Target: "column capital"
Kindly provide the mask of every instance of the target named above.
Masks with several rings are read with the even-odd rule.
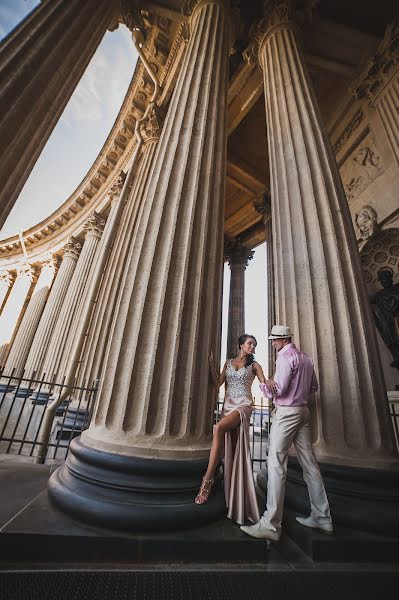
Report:
[[[15,280],[15,276],[11,271],[7,270],[0,272],[0,283],[4,283],[10,288],[14,282]]]
[[[124,183],[126,179],[126,175],[122,169],[114,180],[112,185],[109,190],[108,194],[110,198],[112,203],[119,198],[123,188]]]
[[[143,123],[140,131],[142,136],[145,143],[152,140],[154,141],[158,141],[160,137],[164,122],[164,115],[158,106],[154,106],[149,113],[148,117]]]
[[[66,257],[70,257],[76,259],[74,260],[78,260],[80,252],[82,248],[82,244],[76,240],[77,239],[72,236],[70,236],[61,250],[64,258]]]
[[[30,263],[25,261],[19,264],[17,268],[17,278],[20,279],[25,278],[29,279],[32,283],[36,282],[37,278],[38,278],[39,270]]]
[[[120,24],[125,24],[130,31],[139,30],[144,32],[145,28],[144,20],[140,10],[139,4],[137,0],[119,0],[120,4],[118,11],[112,22],[108,27],[109,32],[117,29]]]
[[[249,263],[252,259],[254,255],[254,251],[250,249],[242,243],[237,239],[225,239],[224,246],[224,255],[227,260],[229,265],[231,269],[235,267],[239,267],[245,270]]]
[[[184,17],[188,18],[187,28],[183,36],[188,39],[190,30],[190,22],[197,11],[207,4],[216,4],[228,11],[230,19],[230,34],[229,38],[230,44],[230,48],[233,48],[234,42],[240,23],[239,0],[183,0],[181,11]]]
[[[369,105],[374,105],[379,99],[383,92],[399,70],[399,17],[388,25],[383,39],[375,55],[371,57],[362,73],[359,77],[353,89],[353,93],[357,99],[367,96],[369,100]]]
[[[42,269],[47,269],[55,273],[58,271],[60,264],[60,258],[54,254],[53,255],[50,251],[41,256],[38,261],[41,267],[42,272],[44,270]]]
[[[105,219],[103,218],[97,213],[94,210],[89,216],[86,222],[84,223],[83,228],[86,232],[86,236],[91,235],[101,237],[104,227],[105,223]]]
[[[284,27],[293,27],[296,25],[301,25],[306,21],[310,19],[315,8],[319,0],[263,0],[263,16],[255,21],[252,26],[249,33],[250,43],[243,53],[244,59],[250,64],[260,63],[259,56],[259,51],[262,45],[274,30]]]
[[[253,200],[253,204],[255,211],[262,215],[263,219],[262,218],[263,222],[266,226],[267,221],[271,218],[271,214],[272,210],[271,205],[271,197],[269,192],[265,191],[263,195]]]

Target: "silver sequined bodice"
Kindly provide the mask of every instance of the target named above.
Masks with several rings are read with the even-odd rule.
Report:
[[[247,367],[243,367],[236,371],[229,360],[227,364],[226,371],[227,393],[230,398],[239,398],[244,396],[252,400],[251,387],[254,379],[254,375],[252,371],[252,364]]]

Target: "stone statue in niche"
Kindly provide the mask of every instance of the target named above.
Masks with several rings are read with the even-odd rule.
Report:
[[[370,297],[377,328],[384,342],[388,348],[393,358],[392,367],[399,369],[399,283],[393,284],[393,272],[388,269],[381,269],[378,274],[378,279],[383,288]]]
[[[365,241],[370,238],[378,231],[377,214],[374,208],[368,205],[364,205],[361,209],[358,214],[355,215],[355,222],[360,234],[360,239]]]

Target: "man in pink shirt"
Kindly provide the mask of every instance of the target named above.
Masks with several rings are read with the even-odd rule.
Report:
[[[294,443],[298,460],[302,466],[304,479],[307,485],[311,504],[311,514],[308,518],[296,517],[300,524],[328,533],[333,533],[333,528],[329,505],[319,467],[315,458],[310,436],[308,400],[309,394],[318,390],[318,383],[311,358],[295,346],[291,339],[293,334],[288,326],[274,325],[269,338],[278,353],[274,380],[268,380],[259,386],[266,397],[272,398],[276,409],[271,430],[267,464],[268,468],[267,507],[259,522],[251,526],[240,526],[244,532],[254,537],[278,541],[281,533],[288,455],[289,447]]]

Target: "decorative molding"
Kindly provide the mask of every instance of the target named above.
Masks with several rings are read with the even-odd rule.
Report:
[[[334,143],[333,148],[334,153],[337,155],[360,125],[364,118],[363,110],[359,110],[352,119],[336,142]]]
[[[384,166],[383,161],[379,154],[373,137],[368,127],[356,144],[343,159],[340,168],[340,172],[346,196],[349,204],[359,196],[374,180],[384,172]]]
[[[271,207],[271,197],[268,191],[263,194],[263,195],[253,200],[253,205],[256,211],[257,212],[262,215],[263,219],[263,223],[266,224],[271,217],[272,208]]]
[[[384,38],[378,49],[376,54],[369,60],[366,67],[358,79],[354,87],[353,92],[357,99],[367,96],[371,106],[376,104],[386,88],[399,70],[399,19],[396,19],[387,27]]]

